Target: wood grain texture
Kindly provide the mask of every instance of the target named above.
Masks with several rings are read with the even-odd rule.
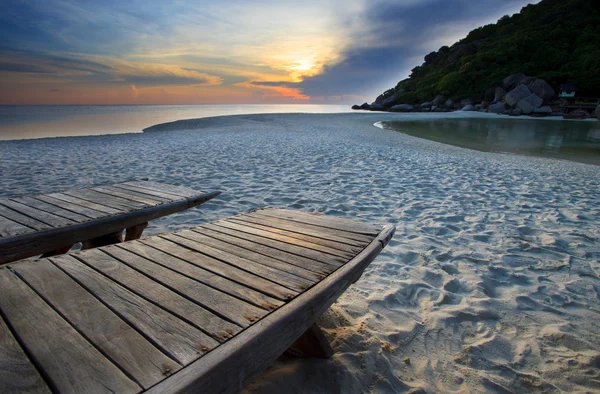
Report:
[[[107,194],[101,193],[97,191],[89,189],[81,189],[77,190],[73,190],[65,191],[64,194],[83,199],[93,203],[121,210],[126,212],[136,209],[148,207],[148,204],[144,204],[139,202],[125,199]]]
[[[219,239],[210,236],[203,233],[200,228],[199,232],[190,230],[186,230],[175,233],[175,235],[218,249],[226,251],[233,254],[253,261],[259,264],[268,266],[294,275],[308,280],[311,284],[323,278],[325,274],[314,272],[306,269],[259,253],[251,249],[247,249]]]
[[[0,216],[0,235],[3,237],[11,237],[36,231],[33,228],[25,226],[21,224],[9,219],[5,217]]]
[[[297,238],[290,235],[266,230],[242,223],[237,223],[231,220],[222,220],[214,223],[234,230],[240,231],[270,239],[276,240],[305,248],[310,249],[346,259],[351,258],[361,250],[355,251],[346,250],[323,245],[322,244]]]
[[[10,394],[29,393],[51,393],[45,382],[18,343],[10,331],[4,320],[0,317],[0,349],[3,349],[0,353],[0,393]]]
[[[20,224],[25,227],[27,227],[36,230],[44,230],[51,229],[52,226],[29,217],[13,210],[4,206],[0,205],[0,216],[8,219],[13,222]]]
[[[155,191],[159,191],[177,195],[181,197],[191,197],[199,192],[190,188],[168,184],[161,183],[149,181],[132,181],[130,182],[125,182],[124,184],[138,187]]]
[[[72,220],[30,207],[21,203],[6,199],[0,199],[0,205],[4,206],[29,217],[36,220],[44,223],[52,227],[68,226],[77,222]]]
[[[193,262],[199,263],[198,254],[190,250],[161,239],[153,238],[146,241],[148,245],[141,242],[131,242],[118,245],[120,247],[173,270],[228,294],[235,296],[255,305],[271,310],[283,304],[280,300],[273,298],[273,296],[278,296],[279,292],[269,291],[272,287],[277,289],[274,284],[267,282],[265,287],[260,286],[265,294],[243,285],[229,278],[218,275],[195,264]],[[283,288],[282,298],[286,298],[288,295],[292,296],[295,294]],[[253,281],[247,281],[250,283],[257,283]],[[169,253],[162,251],[166,249]],[[206,257],[201,255],[203,260]],[[162,247],[158,245],[158,243],[162,244]]]
[[[165,355],[107,307],[69,277],[62,271],[47,260],[40,260],[13,265],[13,270],[27,283],[33,288],[56,310],[89,341],[99,349],[113,362],[118,365],[138,382],[144,388],[148,388],[180,368],[178,364]]]
[[[167,355],[185,365],[199,357],[218,344],[212,339],[190,324],[123,287],[93,270],[70,255],[56,257],[50,258],[56,265],[72,277],[80,284],[129,324],[149,339]]]
[[[85,207],[111,215],[120,214],[127,212],[120,209],[114,208],[92,202],[70,195],[63,193],[52,193],[47,195],[49,196],[72,204],[81,206]]]
[[[119,197],[149,205],[155,205],[170,201],[172,200],[156,197],[151,197],[140,193],[130,192],[110,186],[105,186],[101,187],[92,187],[91,190],[97,191],[103,193],[114,196]]]
[[[237,220],[289,231],[321,239],[334,241],[335,242],[364,248],[370,241],[372,237],[349,233],[337,230],[325,229],[321,227],[306,224],[268,216],[261,215],[257,212],[245,214],[234,217]]]
[[[137,291],[146,291],[151,286],[155,289],[155,293],[161,292],[161,296],[156,298],[156,302],[173,312],[184,318],[197,315],[198,319],[193,322],[202,328],[217,326],[223,327],[221,316],[243,327],[247,326],[266,314],[266,311],[249,304],[180,274],[176,272],[119,248],[106,247],[101,250],[125,263],[125,266],[102,256],[100,251],[89,251],[95,256],[91,259],[87,260],[87,256],[81,256],[82,260],[90,261],[93,266],[110,276],[115,280],[123,281],[123,278],[136,278],[135,282],[127,282],[131,286],[135,286]],[[157,289],[161,285],[165,286],[165,290],[170,289],[182,299],[191,299],[190,308],[184,311],[180,308],[183,301],[175,301],[168,305],[165,301],[168,297],[168,293]],[[144,273],[145,277],[138,273]],[[147,288],[142,290],[141,286]],[[149,283],[154,280],[154,284]]]
[[[32,197],[39,200],[62,208],[76,213],[86,217],[90,219],[95,219],[105,217],[106,213],[102,212],[83,206],[75,204],[52,197],[48,195],[36,195]]]
[[[172,201],[176,201],[185,198],[179,195],[152,189],[145,188],[137,186],[130,184],[118,184],[114,186],[128,191],[134,191],[134,192],[151,196],[159,197],[171,200]]]
[[[172,234],[168,234],[161,236],[164,238],[211,257],[224,263],[269,280],[273,282],[296,291],[302,291],[310,285],[304,279],[270,267],[257,264],[247,259],[243,258],[222,250],[213,248]]]
[[[30,207],[62,217],[80,223],[89,220],[89,217],[68,210],[44,201],[36,199],[32,197],[28,196],[22,196],[20,197],[11,198],[12,201],[18,202],[26,205]]]
[[[226,343],[211,352],[200,360],[192,364],[148,390],[148,394],[168,393],[210,393],[231,394],[240,392],[248,382],[261,372],[295,342],[336,299],[361,275],[364,270],[379,253],[394,233],[394,226],[386,226],[376,238],[359,254],[333,274],[314,286],[310,291],[305,292],[283,307],[273,312]],[[238,379],[223,379],[223,376],[234,376]]]
[[[99,352],[19,278],[4,267],[0,272],[0,307],[24,346],[44,372],[51,386],[61,392],[84,393],[137,393],[142,389]]]

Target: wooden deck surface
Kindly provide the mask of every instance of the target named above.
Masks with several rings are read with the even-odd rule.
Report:
[[[205,192],[183,187],[147,181],[133,181],[113,185],[99,186],[53,193],[0,199],[0,264],[34,256],[124,229],[163,216],[198,205],[216,196],[217,192]]]
[[[335,287],[335,299],[351,282],[344,270],[351,271],[353,282],[389,239],[394,230],[358,222],[278,209],[265,209],[181,231],[41,260],[11,263],[0,269],[0,392],[121,393],[138,393],[151,389],[155,392],[189,390],[199,375],[194,370],[206,368],[234,349],[248,345],[260,346],[260,336],[270,319],[282,319],[315,293]],[[284,334],[279,346],[287,346],[299,336],[294,330],[306,329],[318,316],[313,315],[334,301],[333,294],[303,312],[309,317],[295,324],[291,333]],[[239,387],[239,374],[217,380],[217,387],[207,372],[207,386],[196,387],[196,392],[236,392]],[[257,372],[257,368],[282,353],[284,349],[264,349],[265,361],[256,352],[248,359],[255,371],[244,377],[243,381]],[[143,198],[140,187],[126,185]]]

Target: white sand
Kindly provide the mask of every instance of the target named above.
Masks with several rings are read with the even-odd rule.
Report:
[[[245,391],[249,393],[370,393],[417,392],[437,393],[530,392],[590,392],[600,390],[600,167],[560,161],[476,152],[426,141],[371,126],[375,121],[403,117],[391,114],[348,114],[340,115],[258,115],[188,121],[161,127],[165,129],[200,129],[196,131],[172,131],[134,135],[0,143],[0,168],[4,195],[140,177],[223,190],[223,196],[201,208],[154,222],[150,232],[178,229],[266,205],[314,211],[396,225],[398,231],[389,246],[320,321],[336,352],[330,360],[281,358]],[[35,163],[23,158],[39,156]]]

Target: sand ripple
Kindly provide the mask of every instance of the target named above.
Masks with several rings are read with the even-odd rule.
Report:
[[[0,143],[2,195],[50,191],[63,188],[143,178],[223,191],[223,196],[198,208],[153,222],[150,233],[176,230],[266,205],[313,211],[397,225],[397,234],[385,251],[320,321],[337,352],[330,361],[281,359],[247,390],[258,393],[307,392],[357,393],[364,392],[547,392],[600,390],[600,230],[599,167],[559,161],[474,152],[426,141],[371,126],[374,121],[393,115],[350,114],[342,115],[262,115],[212,119],[174,125],[170,129],[193,128],[197,130]]]

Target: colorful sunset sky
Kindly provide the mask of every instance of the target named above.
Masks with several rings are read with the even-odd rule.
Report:
[[[379,94],[407,76],[413,67],[422,63],[424,55],[444,45],[450,45],[477,26],[494,22],[504,14],[513,14],[532,0],[320,0],[228,0],[218,1],[166,0],[20,0],[3,0],[0,16],[0,104],[218,104],[319,103],[340,104],[370,102]]]

